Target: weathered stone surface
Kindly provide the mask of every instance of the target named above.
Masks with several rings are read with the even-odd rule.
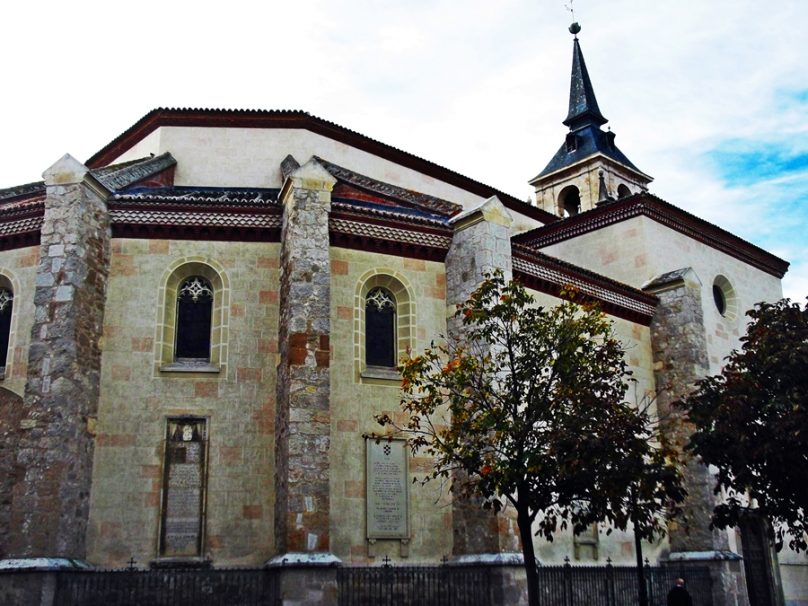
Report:
[[[330,193],[336,180],[313,160],[289,174],[281,194],[284,210],[281,255],[279,342],[280,359],[277,376],[275,518],[276,553],[330,550],[329,515],[330,508],[329,463],[331,421],[330,414],[330,292],[331,272],[329,256],[328,216],[330,211]]]
[[[34,302],[36,307],[28,358],[28,375],[22,411],[16,464],[21,474],[12,492],[11,526],[14,530],[9,549],[10,555],[23,556],[43,555],[84,558],[88,517],[94,442],[87,423],[96,417],[99,396],[100,348],[110,249],[110,229],[105,199],[108,192],[73,157],[65,156],[44,174],[47,191]]]
[[[19,438],[22,431],[20,426],[22,411],[22,397],[4,388],[0,388],[0,558],[7,558],[11,535],[11,527],[10,523],[12,490],[15,482],[20,473],[16,465],[16,453],[19,443]]]
[[[454,217],[451,222],[455,229],[451,246],[445,262],[446,270],[447,322],[449,339],[462,341],[464,328],[461,322],[452,317],[456,305],[464,302],[484,278],[485,274],[501,270],[508,281],[512,276],[512,266],[510,240],[511,216],[496,197],[492,197],[479,206]],[[504,550],[513,550],[516,546],[515,534],[510,534],[511,526],[499,524],[498,519],[490,511],[482,509],[480,503],[467,501],[455,496],[452,503],[453,555],[492,553]],[[462,476],[455,476],[454,482],[463,482]]]
[[[693,390],[695,382],[709,373],[709,360],[701,297],[701,282],[691,268],[683,268],[657,277],[646,286],[646,290],[658,296],[660,300],[651,328],[651,333],[656,383],[659,391],[657,403],[664,438],[681,449],[685,445],[692,430],[679,409],[673,407],[673,403]],[[689,459],[683,473],[688,494],[683,507],[683,516],[669,524],[669,537],[671,552],[729,552],[729,546],[726,532],[710,529],[710,520],[716,497],[713,492],[714,482],[707,467],[696,459]],[[713,577],[714,606],[744,606],[748,604],[739,563],[713,558],[695,563],[709,566]]]

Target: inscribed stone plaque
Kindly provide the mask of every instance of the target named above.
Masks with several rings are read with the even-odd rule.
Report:
[[[170,419],[168,423],[164,480],[161,543],[161,557],[192,557],[201,555],[202,544],[205,465],[205,437],[206,423],[204,419]]]
[[[367,462],[366,483],[367,537],[373,539],[409,539],[408,480],[406,442],[399,440],[381,440],[377,443],[375,439],[369,437],[366,441]]]

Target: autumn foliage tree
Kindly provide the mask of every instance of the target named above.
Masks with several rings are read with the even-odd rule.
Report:
[[[434,469],[422,481],[445,479],[456,496],[482,499],[487,507],[499,512],[508,502],[516,512],[528,581],[529,604],[538,604],[538,584],[533,543],[534,532],[551,541],[558,530],[570,527],[577,533],[599,521],[624,530],[631,522],[644,539],[664,533],[666,506],[684,499],[680,473],[671,452],[656,441],[648,411],[625,402],[630,374],[622,347],[605,315],[591,306],[577,304],[578,295],[572,288],[564,294],[565,300],[553,308],[541,308],[521,285],[490,275],[456,312],[455,320],[463,323],[462,338],[451,339],[405,361],[402,366],[402,407],[410,420],[400,429],[408,433],[413,451],[419,450],[434,458]],[[382,424],[394,425],[386,415],[378,419]]]
[[[732,352],[720,374],[700,381],[695,392],[681,402],[695,427],[688,448],[705,462],[717,468],[715,493],[724,492],[725,498],[714,508],[713,523],[718,529],[737,525],[742,516],[752,512],[773,520],[778,549],[787,541],[794,550],[808,549],[806,541],[808,506],[808,308],[785,299],[775,303],[760,303],[746,314],[751,318],[741,349]]]

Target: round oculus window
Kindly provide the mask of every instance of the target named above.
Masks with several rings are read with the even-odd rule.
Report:
[[[737,316],[737,309],[738,301],[734,290],[728,279],[722,275],[717,275],[712,286],[712,293],[715,306],[719,314],[728,321],[734,320]]]

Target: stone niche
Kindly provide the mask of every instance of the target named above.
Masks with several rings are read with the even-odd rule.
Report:
[[[192,559],[202,557],[204,552],[206,465],[207,461],[207,420],[203,418],[169,418],[167,422],[166,447],[164,463],[160,542],[160,559]]]

